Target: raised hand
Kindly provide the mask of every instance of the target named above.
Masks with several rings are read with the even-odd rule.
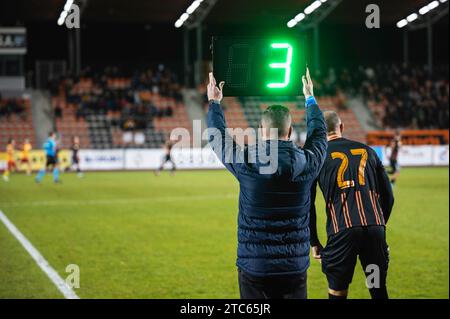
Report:
[[[304,76],[302,77],[303,87],[303,93],[306,99],[307,98],[313,96],[314,96],[313,87],[313,83],[310,76],[310,72],[308,66],[306,76]]]
[[[219,102],[223,99],[223,92],[222,92],[225,82],[223,81],[220,82],[218,88],[216,84],[216,80],[214,77],[212,72],[210,72],[209,75],[209,83],[207,87],[207,92],[208,100],[211,101],[211,100]]]

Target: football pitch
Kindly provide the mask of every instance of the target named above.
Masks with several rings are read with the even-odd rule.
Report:
[[[9,183],[0,182],[0,209],[63,278],[67,278],[66,265],[77,264],[80,270],[80,288],[74,289],[79,298],[239,298],[235,263],[237,239],[238,184],[227,171],[199,171],[195,172],[178,172],[175,176],[165,173],[157,177],[151,172],[88,173],[81,179],[72,174],[62,174],[63,184],[54,185],[48,175],[42,185],[35,184],[31,176],[13,175]],[[449,168],[404,168],[395,189],[396,201],[387,233],[390,248],[390,266],[388,278],[388,289],[392,298],[449,298]],[[0,298],[64,298],[60,292],[7,228],[0,221]],[[308,298],[327,298],[327,285],[318,263],[312,260],[308,275]],[[359,263],[350,290],[349,298],[369,298]],[[318,196],[318,225],[323,244],[325,243],[325,215],[322,197]]]

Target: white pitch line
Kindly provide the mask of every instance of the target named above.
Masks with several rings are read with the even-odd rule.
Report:
[[[0,219],[6,227],[22,245],[35,261],[41,269],[49,278],[63,295],[67,299],[80,299],[76,294],[66,283],[40,253],[17,228],[6,216],[0,209]]]

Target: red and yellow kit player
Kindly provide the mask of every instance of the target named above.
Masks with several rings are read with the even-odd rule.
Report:
[[[14,157],[15,153],[15,141],[11,138],[8,142],[6,149],[7,157],[7,165],[5,170],[3,174],[3,178],[5,181],[9,181],[9,178],[10,172],[16,169],[16,165]]]
[[[21,159],[21,163],[27,165],[26,169],[27,175],[30,175],[32,170],[30,158],[30,151],[32,150],[32,146],[28,139],[25,139],[23,146],[22,154]]]

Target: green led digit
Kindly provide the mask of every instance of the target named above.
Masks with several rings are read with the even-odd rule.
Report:
[[[269,67],[275,69],[284,69],[284,82],[280,82],[272,83],[267,84],[267,87],[273,89],[279,89],[287,87],[289,85],[291,72],[291,68],[293,52],[293,49],[291,45],[287,43],[272,43],[271,46],[274,49],[286,49],[287,51],[286,62],[280,63],[271,63],[270,62]]]

